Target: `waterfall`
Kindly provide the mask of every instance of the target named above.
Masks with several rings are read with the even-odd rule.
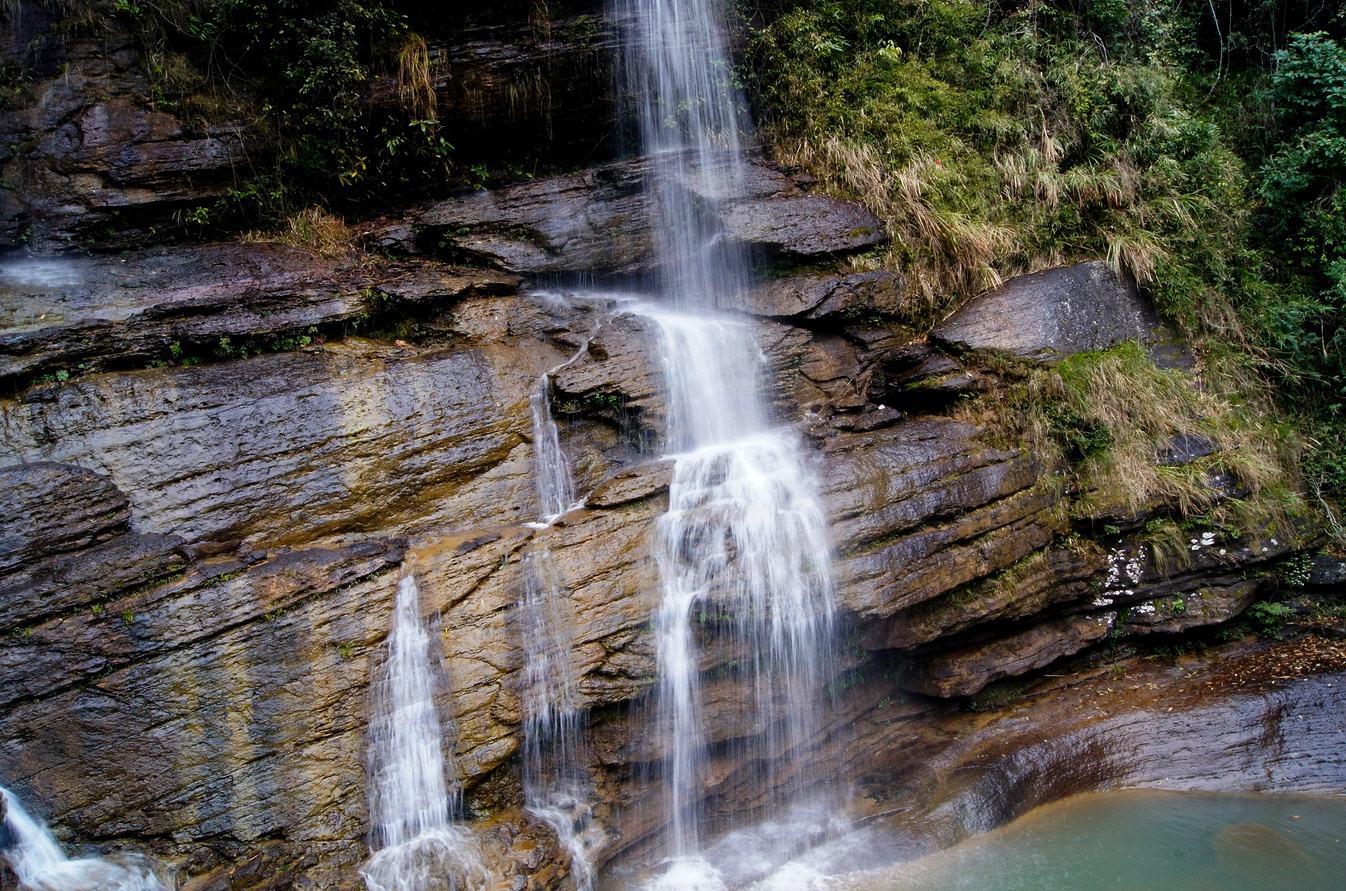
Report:
[[[591,891],[594,881],[593,857],[604,836],[592,817],[590,781],[585,773],[583,739],[584,721],[572,648],[573,617],[567,593],[556,570],[550,551],[542,547],[526,554],[523,561],[524,587],[517,612],[525,661],[522,696],[525,711],[523,776],[526,810],[551,828],[570,857],[571,872],[577,891]],[[544,529],[566,511],[578,506],[573,474],[560,444],[557,426],[550,411],[548,374],[543,374],[531,400],[536,485],[542,519],[536,526]]]
[[[95,858],[72,859],[66,856],[45,825],[26,811],[16,796],[4,787],[0,787],[0,800],[3,804],[3,821],[0,825],[0,853],[15,875],[22,891],[164,891],[165,887],[147,865],[130,860],[121,864]]]
[[[374,703],[369,726],[369,791],[372,832],[371,857],[360,871],[371,891],[456,891],[481,885],[487,879],[474,835],[452,819],[461,808],[461,789],[446,779],[441,725],[435,703],[430,634],[420,616],[418,588],[414,576],[408,572],[399,583],[393,626],[387,641],[387,652],[374,688]]]
[[[714,204],[735,192],[743,175],[741,147],[744,130],[716,0],[615,0],[624,35],[623,85],[636,102],[643,151],[650,159],[649,182],[659,254],[655,304],[635,309],[656,324],[669,405],[667,447],[675,462],[667,512],[658,523],[657,559],[663,593],[653,621],[657,644],[656,727],[665,752],[661,774],[670,865],[656,885],[714,887],[724,882],[721,872],[703,858],[706,829],[700,807],[709,753],[702,703],[698,642],[712,632],[744,652],[736,669],[750,695],[744,705],[766,727],[760,739],[738,755],[756,769],[777,810],[795,806],[810,780],[810,749],[818,733],[831,651],[834,604],[825,516],[793,430],[772,424],[760,389],[766,366],[748,322],[717,314],[716,309],[749,284],[750,270],[747,254],[720,238]]]
[[[740,97],[735,89],[719,15],[719,0],[614,0],[624,46],[622,77],[624,90],[635,104],[642,153],[650,158],[651,171],[647,185],[656,209],[656,246],[659,256],[659,290],[663,297],[683,304],[711,307],[746,284],[748,267],[744,253],[721,241],[714,215],[706,212],[708,203],[732,191],[742,178]]]
[[[658,325],[669,400],[669,436],[675,462],[667,513],[659,520],[657,556],[663,591],[654,622],[659,672],[658,701],[659,734],[668,749],[664,766],[670,854],[677,859],[696,856],[702,841],[698,807],[706,748],[700,712],[697,625],[717,626],[745,645],[738,672],[751,687],[757,716],[774,715],[750,759],[762,765],[764,788],[782,790],[776,804],[795,804],[808,778],[808,750],[817,734],[830,653],[834,608],[826,525],[822,507],[792,431],[767,424],[757,391],[763,365],[746,323],[646,308],[640,311]]]

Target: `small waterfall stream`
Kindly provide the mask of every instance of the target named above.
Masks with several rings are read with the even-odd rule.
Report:
[[[453,820],[461,806],[461,791],[446,778],[441,726],[434,699],[434,680],[430,634],[420,616],[419,593],[414,576],[408,572],[399,583],[393,628],[388,638],[386,658],[380,668],[374,688],[374,706],[370,721],[368,789],[372,827],[371,856],[361,871],[370,891],[422,891],[473,888],[487,879],[474,835]]]
[[[572,647],[574,619],[567,592],[557,572],[550,550],[537,546],[523,558],[523,590],[517,611],[525,660],[522,695],[525,713],[523,778],[526,810],[551,828],[570,857],[572,878],[578,891],[591,891],[595,881],[594,856],[605,837],[593,819],[591,782],[586,772],[583,734],[585,722]],[[541,512],[538,529],[545,529],[567,511],[580,506],[571,468],[560,443],[558,429],[550,410],[550,377],[544,373],[530,401],[535,465],[535,481]]]
[[[26,811],[16,796],[4,787],[0,787],[0,799],[3,803],[4,819],[0,826],[0,853],[15,875],[22,891],[164,891],[165,887],[149,866],[130,856],[120,863],[97,858],[71,858],[66,855],[45,825]]]

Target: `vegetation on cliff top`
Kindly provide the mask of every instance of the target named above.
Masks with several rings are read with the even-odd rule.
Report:
[[[1293,438],[1308,441],[1304,480],[1333,523],[1334,506],[1346,493],[1346,169],[1346,13],[1317,4],[1231,2],[1219,7],[1180,0],[989,3],[981,0],[762,0],[741,4],[751,25],[744,71],[765,131],[779,158],[811,168],[835,189],[859,197],[886,220],[895,238],[879,262],[905,269],[918,287],[909,314],[927,324],[960,300],[1020,272],[1102,255],[1132,272],[1199,347],[1204,398],[1220,403],[1245,431],[1260,427],[1259,446],[1240,436],[1249,469],[1272,453],[1294,454]],[[1298,437],[1268,418],[1281,410],[1292,417]]]

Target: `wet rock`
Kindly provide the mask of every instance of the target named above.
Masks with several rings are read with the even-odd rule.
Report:
[[[991,350],[1034,361],[1053,361],[1081,351],[1105,349],[1128,340],[1137,340],[1149,347],[1175,341],[1175,335],[1159,319],[1151,303],[1139,293],[1131,279],[1117,273],[1104,261],[1094,261],[1014,278],[1001,287],[972,300],[934,328],[932,338],[955,349]]]
[[[899,274],[887,271],[858,273],[816,273],[768,279],[735,296],[735,302],[729,307],[757,315],[780,318],[796,317],[809,320],[836,319],[844,320],[897,314],[905,292],[905,281]]]
[[[582,414],[601,417],[615,424],[626,423],[634,415],[634,422],[661,438],[665,431],[666,411],[662,373],[658,363],[659,332],[651,322],[637,315],[622,313],[603,324],[590,340],[582,353],[552,375],[554,409],[560,414]]]
[[[352,255],[332,259],[276,244],[215,243],[99,257],[57,257],[19,261],[0,269],[0,384],[28,379],[43,373],[99,370],[103,367],[122,367],[219,352],[221,342],[235,349],[253,345],[285,346],[285,338],[332,332],[336,326],[367,323],[394,308],[403,313],[423,312],[478,294],[510,294],[518,281],[508,275],[459,269],[432,262],[377,263]]]
[[[425,351],[399,350],[367,342],[347,342],[318,349],[204,366],[98,375],[62,386],[31,390],[18,402],[0,403],[0,461],[61,461],[96,468],[130,496],[138,531],[177,535],[185,542],[236,541],[252,534],[268,541],[312,540],[330,531],[376,525],[385,529],[433,517],[486,523],[527,517],[532,486],[527,397],[536,379],[531,363],[551,360],[535,346],[515,354],[502,345],[493,352],[451,347]]]
[[[1193,628],[1222,623],[1236,617],[1251,605],[1268,587],[1268,579],[1249,579],[1224,586],[1207,586],[1191,592],[1183,592],[1158,600],[1150,600],[1131,607],[1120,614],[1124,632],[1129,635],[1176,634]]]
[[[649,272],[654,264],[654,239],[648,193],[643,189],[649,162],[637,159],[436,203],[411,215],[411,241],[397,237],[405,225],[400,222],[369,232],[370,240],[408,252],[425,252],[453,260],[474,262],[525,275],[576,273],[616,276]],[[886,240],[880,223],[863,209],[828,197],[807,194],[786,175],[754,161],[738,195],[722,196],[712,205],[727,238],[748,247],[791,258],[805,258],[856,251]],[[695,175],[681,186],[694,193],[706,186]]]
[[[1054,605],[1080,600],[1092,594],[1094,581],[1100,576],[1105,565],[1104,554],[1096,547],[1084,545],[1076,548],[1057,547],[1034,553],[1009,569],[968,587],[900,612],[883,625],[867,628],[865,634],[868,644],[898,649],[908,649],[991,622],[1022,619],[1042,612]]]
[[[124,530],[130,516],[127,496],[117,488],[109,477],[85,468],[59,463],[37,461],[0,467],[0,574],[8,573],[26,563],[43,557],[79,550]]]
[[[1011,636],[954,650],[917,657],[899,682],[903,688],[933,696],[954,697],[973,695],[993,681],[1016,676],[1041,668],[1065,656],[1072,655],[1107,635],[1116,621],[1115,613],[1102,616],[1080,616],[1036,625]]]
[[[97,608],[65,615],[32,627],[0,653],[0,668],[8,679],[0,696],[0,708],[11,707],[15,700],[50,695],[132,663],[145,661],[176,648],[197,644],[218,630],[281,613],[309,597],[395,567],[403,556],[397,542],[371,541],[338,550],[322,549],[279,553],[251,570],[238,562],[197,569],[178,579],[100,602]]]
[[[831,517],[832,535],[840,543],[837,568],[840,598],[845,607],[868,619],[887,616],[1008,566],[1049,542],[1058,523],[1047,516],[1052,498],[1032,488],[1038,477],[1038,464],[1028,455],[994,449],[978,442],[976,428],[950,419],[922,418],[869,434],[837,436],[825,449],[823,489]]]
[[[35,622],[80,607],[99,607],[121,592],[154,584],[182,571],[186,561],[179,549],[180,540],[173,536],[131,533],[122,535],[76,552],[35,561],[8,575],[0,576],[0,631]]]
[[[1327,792],[1339,787],[1343,769],[1339,741],[1345,729],[1341,710],[1332,706],[1345,679],[1342,661],[1308,673],[1286,669],[1286,658],[1309,642],[1257,643],[1210,650],[1195,658],[1157,660],[1152,657],[1070,663],[1069,669],[999,693],[984,691],[977,712],[954,709],[914,709],[895,695],[854,722],[864,741],[854,747],[853,777],[896,814],[883,821],[890,830],[942,847],[996,827],[1037,806],[1074,794],[1121,788],[1159,788],[1168,790]]]
[[[279,553],[251,567],[225,563],[148,590],[128,593],[98,614],[88,611],[38,626],[22,643],[5,648],[5,699],[31,695],[0,710],[0,774],[29,791],[55,825],[87,837],[135,836],[159,855],[191,852],[195,872],[251,856],[269,839],[283,838],[292,850],[317,858],[305,879],[318,887],[344,887],[365,855],[364,740],[370,660],[389,627],[401,549],[393,542],[370,542]],[[427,611],[445,609],[441,601],[429,600]],[[447,688],[441,708],[449,716]]]
[[[586,500],[589,506],[597,508],[610,508],[642,499],[666,489],[671,481],[674,461],[669,460],[654,460],[620,470],[604,481]]]

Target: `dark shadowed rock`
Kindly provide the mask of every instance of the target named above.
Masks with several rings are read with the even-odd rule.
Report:
[[[0,467],[0,573],[10,572],[27,562],[48,556],[81,549],[123,531],[129,519],[128,499],[107,476],[83,467],[40,461]]]
[[[589,3],[590,9],[571,10],[557,4],[508,12],[498,9],[485,12],[487,20],[455,21],[461,10],[441,9],[430,19],[438,33],[427,34],[431,84],[435,93],[437,118],[452,136],[455,158],[483,159],[496,165],[509,158],[543,156],[549,161],[591,162],[611,156],[617,145],[617,105],[612,94],[620,48],[616,24],[599,3]],[[370,99],[374,107],[396,111],[402,102],[395,76],[386,73],[373,82]],[[461,9],[469,16],[477,10]]]
[[[1143,635],[1161,633],[1174,634],[1198,627],[1223,623],[1239,615],[1265,591],[1268,585],[1267,580],[1258,578],[1240,581],[1224,586],[1208,585],[1194,591],[1177,593],[1162,599],[1145,601],[1120,613],[1124,632],[1131,635]]]
[[[993,350],[1033,361],[1053,361],[1080,351],[1104,349],[1132,339],[1151,347],[1174,341],[1175,335],[1160,321],[1150,301],[1139,293],[1133,281],[1100,260],[1014,278],[999,288],[973,299],[934,328],[931,337],[956,349]]]
[[[1117,619],[1114,613],[1101,616],[1086,616],[1063,619],[1034,626],[1008,637],[959,649],[917,657],[899,682],[904,688],[934,696],[945,697],[971,696],[993,681],[1023,674],[1050,664],[1060,658],[1076,653],[1108,634]]]
[[[326,259],[300,249],[274,244],[219,243],[154,250],[116,256],[27,258],[0,264],[0,383],[30,379],[43,373],[134,365],[219,351],[222,337],[231,347],[282,345],[287,336],[334,332],[334,327],[373,320],[390,312],[423,313],[469,296],[511,293],[517,281],[499,273],[463,270],[430,261],[378,262],[354,255]]]
[[[1307,582],[1310,586],[1330,589],[1339,591],[1346,590],[1346,558],[1324,555],[1315,555],[1311,559],[1309,576]]]
[[[102,603],[120,592],[154,583],[181,571],[185,565],[185,557],[178,551],[179,540],[172,535],[124,534],[76,552],[33,562],[8,575],[0,575],[0,630],[44,619],[74,608]]]
[[[216,202],[239,182],[239,174],[264,155],[241,124],[226,121],[196,127],[150,104],[144,63],[135,51],[135,38],[119,18],[104,16],[97,37],[70,41],[62,46],[64,65],[33,87],[31,103],[0,117],[0,143],[13,149],[0,154],[0,171],[8,185],[0,191],[0,247],[11,247],[22,241],[35,246],[64,246],[68,241],[97,232],[104,242],[125,244],[145,240],[159,227],[172,227],[176,212]]]
[[[1218,446],[1211,438],[1201,434],[1182,433],[1174,436],[1166,443],[1158,457],[1160,463],[1168,465],[1180,465],[1189,463],[1214,454],[1218,451]]]

